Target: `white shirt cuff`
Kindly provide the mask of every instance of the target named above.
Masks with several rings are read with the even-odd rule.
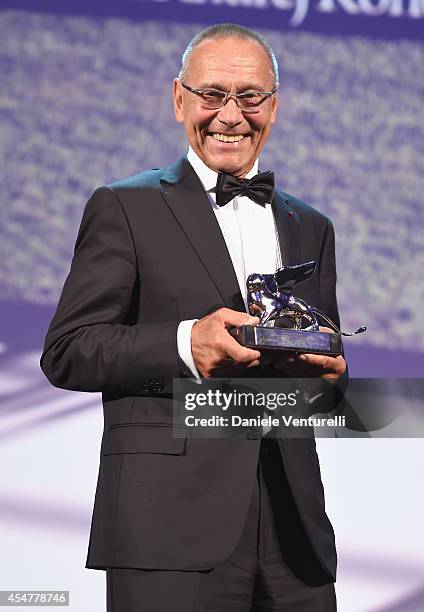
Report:
[[[191,334],[193,325],[199,319],[194,319],[192,320],[184,320],[179,323],[177,334],[177,347],[179,356],[193,377],[200,381],[200,375],[197,369],[192,355],[191,346]]]

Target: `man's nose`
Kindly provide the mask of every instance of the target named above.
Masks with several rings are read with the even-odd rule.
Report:
[[[242,122],[244,118],[243,114],[236,101],[234,97],[231,97],[223,107],[219,111],[217,116],[218,120],[229,127],[233,127],[238,124]]]

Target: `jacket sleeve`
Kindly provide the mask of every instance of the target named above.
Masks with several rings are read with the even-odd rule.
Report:
[[[42,370],[53,385],[61,388],[83,391],[138,393],[146,392],[146,380],[157,382],[157,377],[171,379],[179,375],[179,366],[177,348],[177,336],[178,320],[147,324],[134,324],[130,313],[139,307],[135,296],[141,292],[134,242],[124,210],[115,192],[107,187],[101,187],[92,195],[85,208],[75,247],[74,255],[69,274],[65,282],[58,306],[48,331],[40,363]]]
[[[338,327],[340,323],[337,305],[336,292],[336,283],[337,279],[336,270],[335,247],[335,242],[334,229],[330,219],[327,219],[327,226],[324,235],[321,247],[320,260],[320,309],[331,318],[331,319]]]
[[[327,219],[327,226],[322,242],[320,258],[320,309],[340,328],[340,322],[336,294],[336,284],[337,280],[336,267],[335,244],[335,237],[333,225],[330,219]],[[321,378],[320,382],[324,395],[314,403],[314,410],[318,412],[328,412],[337,409],[336,414],[342,414],[345,408],[344,401],[344,397],[348,384],[349,377],[347,367],[345,373],[338,379],[337,383],[330,383]]]

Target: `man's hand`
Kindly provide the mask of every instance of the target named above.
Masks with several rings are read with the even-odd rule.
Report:
[[[253,316],[226,308],[222,308],[199,320],[193,325],[191,339],[191,346],[193,358],[198,371],[203,378],[219,377],[235,377],[241,374],[245,369],[258,366],[260,362],[261,352],[241,346],[227,331],[228,327],[244,325],[257,325],[259,321],[258,317]]]
[[[340,355],[336,357],[324,355],[304,353],[300,354],[287,353],[286,355],[280,355],[271,361],[274,368],[280,371],[290,378],[312,378],[321,377],[331,382],[335,382],[343,375],[346,370],[346,363],[343,357]],[[334,333],[332,329],[325,327],[319,327],[320,331]]]

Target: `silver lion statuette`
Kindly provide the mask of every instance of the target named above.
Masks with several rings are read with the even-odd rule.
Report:
[[[233,329],[229,332],[243,345],[254,348],[280,350],[299,353],[304,352],[333,355],[342,354],[342,343],[341,336],[351,336],[366,331],[365,325],[350,333],[342,332],[330,318],[316,307],[293,295],[293,288],[298,284],[310,278],[316,270],[316,261],[311,261],[300,265],[280,267],[274,274],[251,273],[247,279],[247,300],[250,314],[260,317],[258,326],[244,325]],[[320,321],[326,326],[332,329],[334,333],[320,331],[319,326]]]

